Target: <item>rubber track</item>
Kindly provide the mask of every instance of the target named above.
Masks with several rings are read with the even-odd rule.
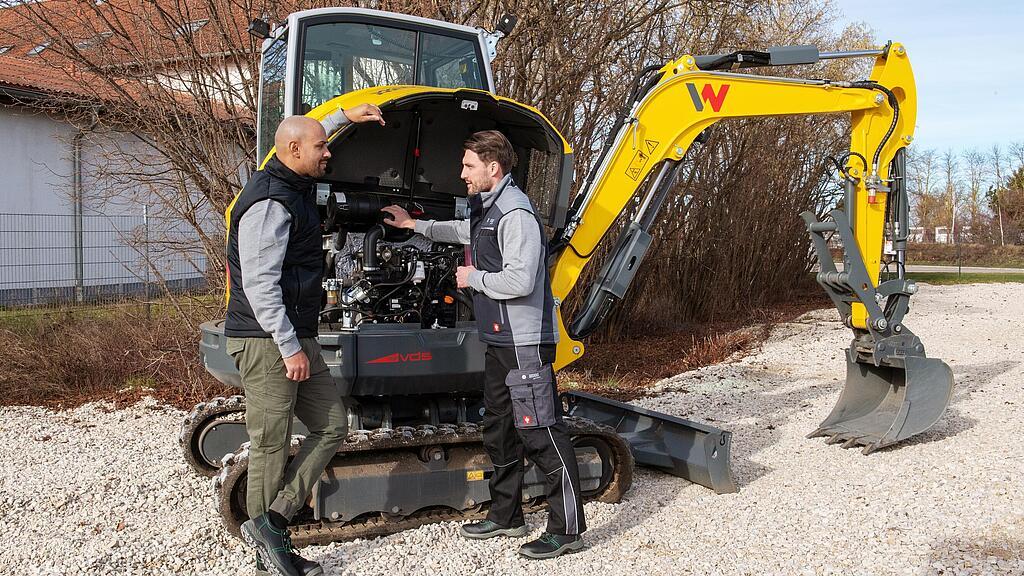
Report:
[[[227,418],[232,419],[236,418],[244,419],[245,405],[243,395],[234,395],[229,397],[216,397],[208,401],[197,404],[183,420],[180,429],[178,440],[186,461],[195,472],[203,476],[214,477],[220,472],[220,467],[213,468],[199,455],[198,441],[202,431],[212,420]]]
[[[482,505],[478,510],[468,512],[446,509],[429,509],[399,518],[376,515],[345,522],[324,521],[311,524],[298,524],[290,526],[292,544],[299,547],[387,535],[435,522],[478,519],[486,515],[487,507]],[[359,455],[437,445],[457,445],[476,444],[482,446],[482,436],[479,427],[471,423],[457,425],[407,427],[351,432],[338,451],[354,463],[359,463]],[[613,452],[616,465],[608,485],[600,493],[585,497],[585,501],[618,502],[631,486],[633,470],[633,458],[627,443],[609,427],[582,418],[564,417],[571,437],[588,436],[603,439]],[[214,481],[216,507],[228,531],[239,538],[242,520],[232,502],[238,502],[237,491],[248,467],[248,446],[244,445],[239,452],[225,457],[224,466]],[[301,437],[292,439],[290,455],[297,453],[301,444]],[[526,513],[543,508],[543,501],[523,508]]]

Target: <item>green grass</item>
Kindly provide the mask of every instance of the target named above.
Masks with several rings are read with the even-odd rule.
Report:
[[[918,265],[923,266],[951,266],[955,267],[959,265],[965,267],[1002,268],[1011,268],[1024,269],[1024,266],[1021,266],[1019,262],[1012,262],[1001,264],[982,264],[963,262],[959,263],[955,261],[936,261],[932,262],[908,262],[907,265],[912,266]]]
[[[121,302],[52,307],[26,307],[0,308],[0,329],[18,330],[36,326],[40,320],[65,318],[86,319],[110,319],[127,315],[140,317],[146,314],[145,303],[126,301]],[[150,303],[150,314],[152,318],[167,317],[179,317],[180,315],[176,307],[167,299],[158,299]],[[194,297],[195,305],[215,307],[222,302],[222,298],[215,295],[201,295]],[[183,306],[188,309],[190,302],[183,300]]]
[[[1024,274],[1014,273],[968,273],[958,274],[954,272],[908,272],[907,278],[918,282],[943,285],[948,284],[993,283],[1024,283]]]

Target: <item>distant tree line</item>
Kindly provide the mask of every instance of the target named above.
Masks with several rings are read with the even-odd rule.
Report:
[[[911,147],[908,159],[908,184],[912,205],[911,225],[924,228],[924,241],[934,241],[934,229],[943,226],[948,230],[948,242],[1000,245],[1024,245],[1024,142],[1015,142],[1004,148],[996,143],[987,152],[974,149],[957,152],[950,150],[939,152],[933,149],[915,150]]]

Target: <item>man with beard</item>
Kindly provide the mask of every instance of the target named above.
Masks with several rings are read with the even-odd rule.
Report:
[[[485,362],[483,445],[495,468],[489,482],[491,502],[486,520],[465,524],[460,531],[466,538],[483,539],[502,536],[521,537],[529,533],[522,510],[523,455],[544,473],[549,516],[546,530],[539,538],[520,547],[519,554],[541,560],[581,549],[585,525],[576,456],[557,403],[553,367],[558,339],[557,318],[547,265],[547,245],[543,227],[528,196],[515,184],[510,173],[517,159],[510,142],[500,131],[491,130],[474,133],[465,141],[461,177],[466,184],[471,213],[470,221],[417,221],[399,206],[386,207],[389,225],[413,230],[437,242],[468,244],[472,255],[471,265],[457,267],[457,287],[471,287],[479,337],[487,346]]]

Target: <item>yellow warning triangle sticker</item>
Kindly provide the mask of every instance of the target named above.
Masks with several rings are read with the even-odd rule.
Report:
[[[651,140],[646,140],[646,145],[649,153],[653,153],[653,152],[657,147],[659,144],[659,142]]]

